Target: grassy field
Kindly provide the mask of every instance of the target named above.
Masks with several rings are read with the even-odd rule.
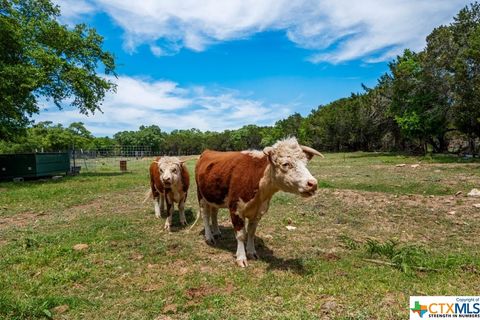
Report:
[[[52,318],[57,319],[402,319],[408,318],[408,299],[410,295],[478,295],[480,286],[480,208],[473,207],[480,199],[465,196],[472,187],[480,187],[480,163],[462,163],[448,157],[431,159],[367,153],[327,154],[326,159],[316,159],[309,165],[321,187],[316,196],[307,200],[281,192],[274,196],[268,213],[259,224],[256,245],[261,258],[242,270],[233,261],[236,244],[227,212],[223,210],[219,216],[223,237],[214,247],[204,243],[202,222],[190,231],[176,227],[170,234],[163,230],[163,220],[155,219],[151,202],[142,203],[148,187],[148,159],[129,164],[131,172],[122,174],[107,170],[51,181],[33,181],[21,183],[0,183],[0,319]],[[198,211],[193,178],[187,205],[187,220],[192,224]],[[73,250],[75,244],[88,244],[87,250]],[[193,175],[194,159],[187,162]],[[290,232],[288,224],[297,228]],[[178,215],[173,221],[178,227]]]

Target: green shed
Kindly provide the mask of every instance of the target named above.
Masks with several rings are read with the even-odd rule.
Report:
[[[68,153],[29,153],[27,154],[0,154],[0,179],[29,178],[42,177],[68,173],[70,169],[70,159]]]

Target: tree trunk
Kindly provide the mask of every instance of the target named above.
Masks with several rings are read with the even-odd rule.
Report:
[[[469,136],[469,149],[472,156],[475,157],[475,140],[473,136]]]
[[[443,134],[438,136],[437,137],[437,138],[439,142],[439,152],[444,153],[448,152],[448,144],[446,139],[445,138],[445,134]]]

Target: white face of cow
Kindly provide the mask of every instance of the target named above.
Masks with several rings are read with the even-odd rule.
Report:
[[[317,188],[317,181],[306,167],[308,161],[315,155],[319,155],[323,157],[319,152],[313,149],[299,145],[295,138],[288,139],[279,141],[272,146],[264,148],[264,153],[268,156],[270,161],[273,166],[274,174],[274,180],[276,185],[280,190],[291,193],[298,194],[305,197],[309,197],[313,195]]]
[[[182,162],[178,158],[174,157],[163,157],[159,160],[158,165],[160,174],[160,178],[163,184],[167,188],[171,188],[177,186],[181,181],[181,172]]]

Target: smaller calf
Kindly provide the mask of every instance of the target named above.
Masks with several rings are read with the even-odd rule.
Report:
[[[165,230],[170,230],[172,223],[172,217],[174,209],[174,203],[178,203],[178,207],[181,225],[186,225],[186,220],[184,210],[185,203],[187,196],[189,185],[189,174],[185,163],[176,157],[158,157],[150,166],[150,174],[151,190],[149,195],[153,197],[156,217],[159,218],[164,211],[165,201],[167,206],[167,212],[168,216],[165,225]]]

